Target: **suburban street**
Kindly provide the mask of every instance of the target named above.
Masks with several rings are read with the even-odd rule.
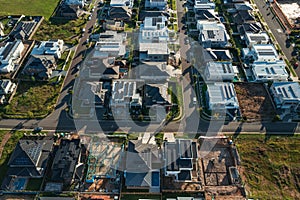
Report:
[[[68,91],[72,88],[75,80],[77,69],[87,48],[85,42],[89,37],[89,31],[94,25],[97,19],[97,13],[100,8],[97,5],[99,1],[95,1],[95,9],[91,20],[87,22],[84,35],[80,38],[79,43],[75,51],[75,55],[64,81],[64,83],[54,111],[47,117],[41,120],[3,119],[0,122],[0,127],[8,129],[32,129],[38,126],[44,127],[44,130],[55,131],[68,131],[72,132],[83,131],[86,133],[109,132],[119,131],[126,132],[154,132],[158,129],[160,124],[156,122],[140,122],[121,120],[117,121],[109,120],[98,120],[96,115],[91,119],[72,119],[68,114],[66,110],[71,99],[71,95]],[[187,55],[190,45],[185,43],[187,36],[182,28],[183,26],[181,21],[184,14],[183,1],[177,0],[177,11],[179,35],[180,52],[182,59],[182,78],[180,78],[182,84],[183,98],[183,114],[181,120],[169,122],[163,130],[164,132],[174,132],[195,134],[198,133],[203,135],[214,134],[221,132],[233,133],[237,134],[247,132],[275,133],[280,134],[289,134],[300,133],[300,128],[298,123],[277,122],[259,122],[253,123],[233,122],[226,124],[221,120],[216,119],[210,122],[201,119],[197,110],[197,106],[193,104],[192,100],[196,95],[191,84],[191,77],[192,69],[187,61],[189,57]],[[256,0],[257,5],[273,32],[277,40],[282,47],[285,47],[285,35],[278,23],[271,15],[267,15],[268,11],[262,9],[267,9],[263,1]],[[291,48],[282,48],[287,56],[291,54]],[[300,69],[296,72],[300,74]]]
[[[278,21],[277,16],[274,15],[271,11],[269,5],[265,2],[267,1],[259,0],[254,0],[255,3],[259,11],[265,20],[266,23],[270,29],[277,41],[288,60],[291,60],[292,56],[293,48],[287,41],[287,36],[285,31],[282,27]],[[294,70],[299,78],[300,76],[300,68],[298,68]]]

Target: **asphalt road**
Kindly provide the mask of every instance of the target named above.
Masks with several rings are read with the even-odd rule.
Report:
[[[288,60],[291,60],[293,51],[293,48],[289,42],[287,42],[287,36],[285,32],[285,29],[283,29],[278,21],[277,16],[272,13],[269,7],[264,0],[254,0],[259,11],[262,15],[265,20],[266,23],[270,29],[276,39],[278,43]],[[300,76],[300,68],[298,68],[294,70],[299,78]]]
[[[30,120],[8,119],[4,119],[0,121],[0,128],[18,129],[20,128],[31,129],[37,126],[42,126],[45,130],[60,131],[77,131],[94,132],[92,133],[101,132],[123,131],[126,132],[154,132],[159,128],[160,124],[158,123],[142,122],[124,121],[99,121],[95,115],[92,119],[78,119],[74,120],[69,117],[65,110],[68,101],[70,101],[70,95],[67,90],[74,84],[76,65],[82,61],[82,53],[86,51],[86,46],[83,44],[90,35],[86,32],[83,36],[80,40],[75,53],[75,57],[68,72],[63,85],[63,89],[59,97],[55,111],[46,118],[42,120]],[[177,0],[178,10],[178,25],[180,32],[179,42],[181,46],[182,66],[183,76],[182,80],[184,108],[183,107],[184,114],[181,120],[167,124],[163,131],[168,132],[178,132],[194,134],[198,133],[203,135],[214,134],[221,132],[227,132],[237,134],[248,132],[275,133],[280,134],[287,134],[300,133],[300,128],[297,123],[275,122],[277,123],[267,122],[248,123],[236,122],[225,124],[220,120],[216,120],[209,122],[200,119],[198,112],[193,104],[192,100],[195,94],[190,84],[192,71],[188,62],[186,62],[187,52],[190,48],[190,46],[185,44],[185,38],[187,37],[182,29],[183,24],[180,22],[183,15],[182,1]],[[86,24],[86,31],[94,25],[96,20],[96,13],[99,8],[96,8],[91,21]]]

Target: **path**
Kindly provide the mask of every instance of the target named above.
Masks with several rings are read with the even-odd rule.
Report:
[[[0,159],[2,157],[2,153],[4,149],[4,147],[7,142],[10,138],[11,137],[11,133],[9,132],[7,132],[4,136],[1,142],[0,147]]]

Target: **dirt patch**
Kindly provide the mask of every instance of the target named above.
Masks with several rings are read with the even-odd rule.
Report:
[[[273,107],[272,102],[263,84],[253,83],[243,83],[239,84],[235,84],[235,88],[239,103],[242,116],[248,121],[269,121],[273,119],[275,115],[275,111]]]
[[[4,147],[7,142],[11,136],[11,133],[9,132],[5,134],[1,142],[0,147],[0,158],[1,158]]]

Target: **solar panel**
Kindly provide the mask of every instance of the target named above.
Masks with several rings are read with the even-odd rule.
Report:
[[[262,41],[267,39],[263,36],[258,35],[254,35],[249,37],[251,38],[249,39],[256,41]]]
[[[232,71],[229,64],[226,64],[228,72],[228,73],[232,73]]]
[[[209,38],[214,38],[215,36],[214,31],[210,30],[207,31],[208,37]]]
[[[294,92],[291,86],[288,87],[288,88],[293,98],[297,98],[297,97]]]
[[[227,72],[226,68],[223,62],[222,64],[222,68],[224,73],[228,73]]]

